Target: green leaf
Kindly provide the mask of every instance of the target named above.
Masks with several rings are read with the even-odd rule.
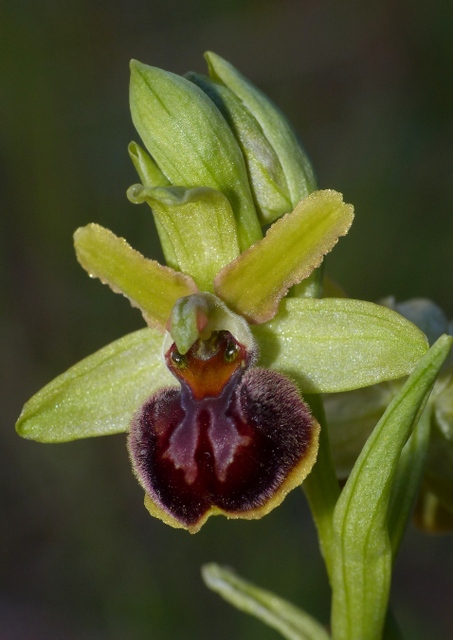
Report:
[[[194,73],[190,73],[185,76],[202,89],[219,109],[230,127],[240,147],[244,157],[252,190],[262,226],[271,223],[277,218],[293,209],[285,177],[278,156],[265,136],[259,124],[249,111],[230,89],[203,76]]]
[[[259,124],[263,131],[265,136],[275,151],[282,166],[290,194],[293,207],[303,198],[316,189],[316,185],[311,165],[293,129],[284,115],[267,97],[242,75],[229,63],[213,52],[206,52],[205,57],[207,61],[210,75],[215,81],[223,83],[237,96]]]
[[[240,578],[232,571],[214,564],[207,564],[202,569],[202,576],[207,586],[212,590],[218,593],[227,601],[238,609],[256,617],[269,626],[279,631],[281,635],[289,640],[329,640],[329,636],[324,629],[312,616],[270,592],[262,589]]]
[[[187,189],[175,187],[146,189],[139,185],[135,185],[128,192],[130,198],[139,201],[147,200],[164,231],[180,270],[192,277],[201,291],[213,292],[213,283],[216,273],[239,255],[238,241],[233,213],[229,201],[221,192],[206,188]]]
[[[291,286],[308,277],[337,242],[339,237],[346,234],[353,220],[353,206],[343,203],[341,194],[331,190],[316,191],[300,202],[292,213],[286,215],[271,226],[265,237],[227,266],[217,275],[214,286],[217,294],[236,312],[241,314],[253,323],[264,323],[275,315],[280,301]]]
[[[398,394],[392,401],[362,450],[335,508],[333,525],[336,537],[336,546],[334,558],[334,569],[331,582],[333,590],[332,627],[334,640],[380,640],[385,619],[391,578],[392,552],[387,526],[388,508],[392,490],[392,486],[401,452],[426,403],[438,372],[450,350],[452,339],[443,335],[421,360]]]
[[[402,450],[394,478],[388,510],[388,527],[392,549],[393,558],[396,557],[419,492],[429,444],[432,411],[432,407],[428,404],[425,408],[411,435]]]
[[[375,384],[384,380],[399,378],[409,373],[427,349],[427,342],[424,334],[411,323],[392,310],[369,302],[347,299],[326,298],[322,299],[298,298],[282,300],[280,313],[267,324],[251,327],[261,350],[260,365],[282,371],[297,381],[302,393],[328,393],[348,390]]]
[[[235,217],[241,251],[245,249],[262,236],[248,182],[245,164],[239,147],[227,124],[216,107],[203,91],[187,80],[174,74],[132,60],[131,66],[130,104],[133,122],[144,143],[157,165],[172,185],[186,187],[208,187],[222,192],[229,199]]]
[[[86,358],[52,381],[26,403],[16,425],[17,432],[23,437],[41,442],[64,442],[82,438],[112,434],[127,431],[134,414],[150,395],[160,388],[169,385],[176,386],[176,382],[165,366],[162,356],[163,336],[155,330],[146,328],[125,336]]]
[[[90,224],[77,230],[74,235],[74,243],[77,256],[80,263],[92,277],[96,277],[111,287],[113,291],[121,293],[128,297],[132,305],[138,307],[149,325],[164,330],[174,304],[178,298],[197,292],[197,287],[190,277],[163,266],[155,261],[147,259],[130,247],[124,239],[118,237],[110,231],[96,224]]]

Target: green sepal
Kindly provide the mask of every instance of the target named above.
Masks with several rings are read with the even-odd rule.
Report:
[[[375,384],[382,381],[399,378],[411,372],[428,347],[425,335],[414,325],[392,310],[370,302],[348,299],[326,298],[322,299],[300,298],[288,298],[282,301],[280,311],[274,319],[263,325],[253,326],[252,330],[261,348],[260,365],[278,370],[297,380],[302,393],[329,393],[349,390]]]
[[[365,445],[340,496],[335,509],[333,522],[336,543],[331,581],[333,592],[332,629],[335,640],[380,640],[386,615],[391,576],[392,550],[387,524],[389,503],[392,491],[392,483],[395,476],[401,452],[414,426],[420,417],[438,373],[451,347],[452,337],[442,336],[421,360],[398,394],[392,401]]]
[[[266,625],[275,629],[287,640],[329,640],[329,636],[321,624],[310,615],[304,611],[272,593],[258,587],[236,575],[232,570],[213,563],[203,566],[202,575],[206,585],[238,609],[259,619]]]
[[[286,294],[290,287],[308,277],[322,261],[324,257],[336,244],[340,236],[345,235],[351,226],[353,218],[353,206],[343,203],[341,194],[332,190],[321,190],[313,193],[301,201],[292,212],[275,222],[268,231],[265,237],[224,268],[217,276],[214,284],[215,292],[236,312],[241,314],[253,323],[264,323],[276,314],[280,301]]]
[[[113,434],[127,431],[134,414],[150,395],[160,388],[169,385],[176,386],[176,381],[165,366],[162,356],[162,334],[156,330],[146,328],[125,336],[84,359],[44,387],[25,404],[16,426],[17,433],[25,438],[42,442],[64,442],[82,438]]]
[[[147,202],[152,209],[156,218],[164,231],[179,269],[193,278],[200,290],[213,292],[213,281],[219,271],[239,255],[239,249],[234,216],[228,199],[219,191],[213,189],[200,187],[189,189],[178,187],[169,187],[145,188],[140,185],[134,185],[128,191],[128,198],[134,202]]]
[[[250,183],[261,224],[270,224],[277,218],[293,209],[284,173],[277,155],[267,139],[257,121],[243,104],[229,88],[198,74],[190,73],[185,76],[202,89],[219,109],[230,127],[242,151],[247,168]]]
[[[146,258],[130,247],[126,240],[118,237],[110,231],[96,224],[90,224],[77,230],[74,235],[74,244],[78,260],[91,277],[96,277],[111,287],[113,291],[121,293],[129,299],[132,305],[139,308],[148,324],[164,331],[173,306],[178,298],[197,292],[197,287],[190,277],[163,266],[157,262]]]
[[[191,82],[179,76],[132,60],[131,66],[130,104],[133,122],[146,147],[159,168],[172,185],[187,187],[208,187],[222,192],[229,200],[235,217],[240,247],[243,251],[261,237],[261,231],[248,182],[246,168],[239,146],[222,115],[205,93]]]
[[[311,165],[292,127],[282,112],[259,90],[229,63],[213,52],[206,52],[204,57],[207,61],[210,75],[212,79],[225,85],[236,95],[259,124],[265,136],[277,154],[284,173],[293,207],[303,198],[316,189],[316,184]]]
[[[134,166],[140,178],[141,183],[146,187],[169,186],[170,182],[160,170],[152,158],[135,142],[131,142],[128,146],[128,152]],[[167,265],[175,269],[179,267],[169,238],[158,218],[153,216],[162,249]],[[132,201],[136,204],[135,200]]]

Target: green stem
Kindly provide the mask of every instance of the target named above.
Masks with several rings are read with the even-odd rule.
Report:
[[[340,494],[340,490],[336,475],[330,448],[327,428],[322,401],[319,395],[304,396],[311,408],[314,416],[318,421],[321,427],[318,455],[315,466],[304,482],[303,487],[317,528],[321,552],[325,562],[330,580],[332,572],[333,546],[333,530],[332,521],[335,505]]]

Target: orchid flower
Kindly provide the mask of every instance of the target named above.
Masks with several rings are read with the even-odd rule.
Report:
[[[210,79],[192,73],[186,78],[133,61],[131,65],[131,108],[134,124],[147,150],[132,142],[128,150],[142,182],[128,189],[129,200],[150,205],[167,263],[166,267],[136,252],[125,240],[95,223],[75,231],[76,256],[86,271],[129,299],[141,311],[147,327],[121,338],[72,367],[35,395],[25,406],[16,427],[21,436],[43,442],[55,442],[125,432],[134,473],[145,492],[147,510],[170,525],[197,532],[210,515],[223,514],[231,518],[259,518],[281,503],[288,492],[301,484],[316,463],[320,426],[301,394],[322,394],[356,389],[408,375],[428,348],[425,336],[416,326],[386,306],[338,297],[321,298],[323,282],[322,265],[324,257],[350,228],[354,209],[334,190],[317,190],[311,166],[290,125],[274,105],[227,62],[209,52]],[[263,227],[270,225],[263,238]]]

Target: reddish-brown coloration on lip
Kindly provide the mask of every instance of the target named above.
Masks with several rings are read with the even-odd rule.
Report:
[[[297,481],[299,465],[312,467],[316,454],[317,426],[294,384],[276,372],[249,366],[254,358],[228,331],[220,331],[206,341],[198,340],[184,357],[178,353],[174,343],[166,355],[167,366],[180,380],[181,388],[163,388],[148,400],[134,419],[129,438],[129,450],[137,477],[154,505],[153,512],[162,511],[166,520],[196,531],[210,513],[222,513],[236,517],[259,517],[254,512],[262,512],[269,501],[275,506],[288,491],[301,482],[308,471]],[[284,493],[278,501],[274,495],[280,491]]]

